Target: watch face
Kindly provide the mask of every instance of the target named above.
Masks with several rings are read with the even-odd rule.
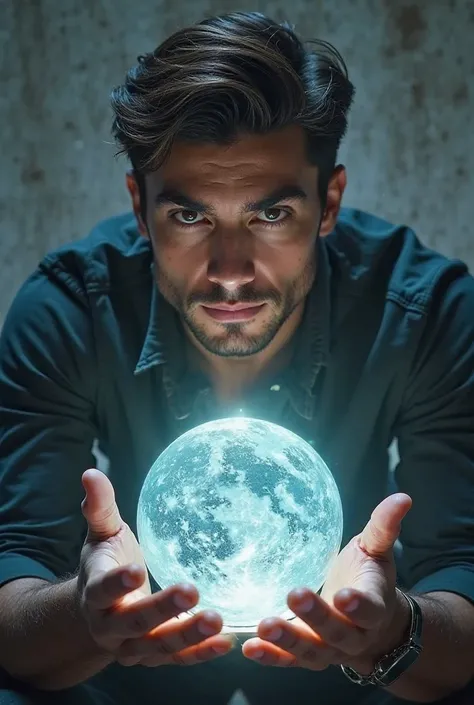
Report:
[[[421,645],[414,643],[409,643],[383,659],[378,663],[373,673],[367,676],[360,674],[350,667],[340,666],[347,678],[358,685],[376,685],[384,687],[388,686],[408,670],[411,665],[415,662],[422,650]]]
[[[408,643],[397,648],[396,650],[382,658],[376,665],[376,669],[379,673],[384,674],[388,672],[392,668],[402,659],[405,657],[410,648],[410,644]]]
[[[385,686],[390,684],[403,674],[417,659],[421,649],[418,645],[414,645],[408,644],[395,659],[391,666],[383,669],[381,673],[377,675],[379,682]]]
[[[385,656],[378,661],[373,672],[369,675],[362,675],[353,669],[343,666],[341,668],[346,677],[358,685],[376,685],[384,687],[388,686],[409,669],[411,665],[415,662],[422,650],[421,636],[422,634],[422,614],[421,609],[416,601],[405,593],[402,593],[409,602],[412,614],[409,641]]]

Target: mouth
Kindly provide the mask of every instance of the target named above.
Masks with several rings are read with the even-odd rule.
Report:
[[[254,305],[256,304],[243,304],[245,303],[227,304],[217,304],[212,306],[202,305],[202,307],[205,313],[215,320],[223,323],[248,321],[255,317],[266,305],[265,303]]]

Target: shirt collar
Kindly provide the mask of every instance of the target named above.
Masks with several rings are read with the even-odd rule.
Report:
[[[296,334],[298,338],[295,345],[295,351],[290,367],[284,372],[284,381],[288,386],[289,397],[296,411],[305,418],[312,419],[314,404],[314,387],[319,372],[327,363],[329,354],[330,312],[330,264],[325,239],[317,238],[317,275],[313,286],[308,295],[301,324]],[[140,374],[157,365],[164,365],[163,380],[168,400],[177,418],[185,418],[190,414],[197,395],[207,392],[205,378],[196,373],[186,374],[186,361],[184,335],[179,318],[175,311],[161,295],[155,283],[154,269],[152,265],[153,286],[152,291],[149,324],[139,359],[134,374]]]
[[[325,239],[319,237],[317,243],[317,272],[315,282],[308,295],[302,321],[297,334],[298,338],[293,359],[287,373],[290,397],[292,403],[296,411],[306,419],[312,419],[314,410],[314,390],[317,377],[322,367],[326,366],[329,358],[330,337],[331,299],[330,293],[331,277],[330,264]]]
[[[138,362],[134,371],[135,375],[145,372],[157,365],[171,362],[174,367],[184,364],[183,356],[179,354],[183,349],[183,338],[182,327],[177,314],[173,308],[160,293],[156,283],[155,266],[153,263],[150,268],[152,285],[150,312],[148,326]]]
[[[152,289],[150,311],[148,326],[144,341],[139,358],[134,371],[135,375],[142,373],[157,365],[163,364],[166,360],[164,344],[163,318],[162,311],[162,298],[159,293],[157,288],[156,281],[153,275],[154,268],[152,265]]]

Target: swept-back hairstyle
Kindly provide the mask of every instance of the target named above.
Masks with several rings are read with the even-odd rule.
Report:
[[[123,84],[113,90],[111,100],[114,113],[113,132],[121,153],[127,153],[143,190],[143,175],[159,168],[176,140],[228,144],[244,133],[262,134],[296,124],[306,132],[309,161],[319,167],[319,190],[321,201],[325,201],[328,182],[336,162],[338,148],[347,128],[347,118],[355,90],[349,79],[344,61],[336,49],[326,42],[317,40],[304,44],[289,24],[276,22],[260,13],[235,12],[203,21],[174,33],[154,51],[138,58],[138,64],[129,71]]]

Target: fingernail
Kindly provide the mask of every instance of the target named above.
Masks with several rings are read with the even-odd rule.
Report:
[[[137,583],[137,576],[136,572],[131,569],[130,570],[130,571],[122,574],[122,582],[124,586],[128,588],[132,588],[136,587]]]
[[[275,626],[267,632],[265,638],[271,641],[276,641],[280,639],[283,633],[282,629],[279,627]]]
[[[212,647],[212,651],[216,653],[217,654],[224,654],[228,652],[230,648],[226,645],[222,644],[220,645],[216,645]]]
[[[177,593],[173,598],[174,604],[180,609],[185,610],[189,610],[194,604],[191,598],[191,596],[182,594],[183,593]]]
[[[305,613],[310,611],[314,608],[315,604],[314,598],[310,591],[306,588],[297,588],[291,592],[290,596],[291,602],[295,605],[295,609],[299,612]]]
[[[342,601],[345,601],[351,599],[353,594],[351,589],[349,588],[344,588],[340,590],[339,590],[337,594],[337,598]]]
[[[216,633],[216,628],[214,627],[210,624],[205,621],[202,621],[198,622],[198,629],[200,633],[206,636],[208,636],[212,635]]]
[[[184,610],[188,610],[195,605],[196,601],[195,596],[195,588],[191,585],[184,583],[180,585],[179,590],[175,594],[173,598],[174,604],[180,609]]]
[[[259,649],[258,649],[249,654],[252,659],[258,660],[262,658],[264,654],[263,650]]]
[[[344,612],[350,613],[355,611],[359,606],[359,600],[356,598],[352,598],[344,607]]]
[[[238,642],[236,634],[232,633],[221,633],[221,637],[223,637],[230,645],[232,649],[235,648]]]
[[[297,608],[299,612],[305,613],[309,612],[313,609],[314,605],[314,601],[312,597],[308,596],[306,596],[301,600],[297,602]]]
[[[224,654],[228,652],[234,648],[236,643],[234,638],[230,637],[225,639],[227,643],[227,644],[220,643],[213,646],[212,649],[215,653],[222,654]]]

